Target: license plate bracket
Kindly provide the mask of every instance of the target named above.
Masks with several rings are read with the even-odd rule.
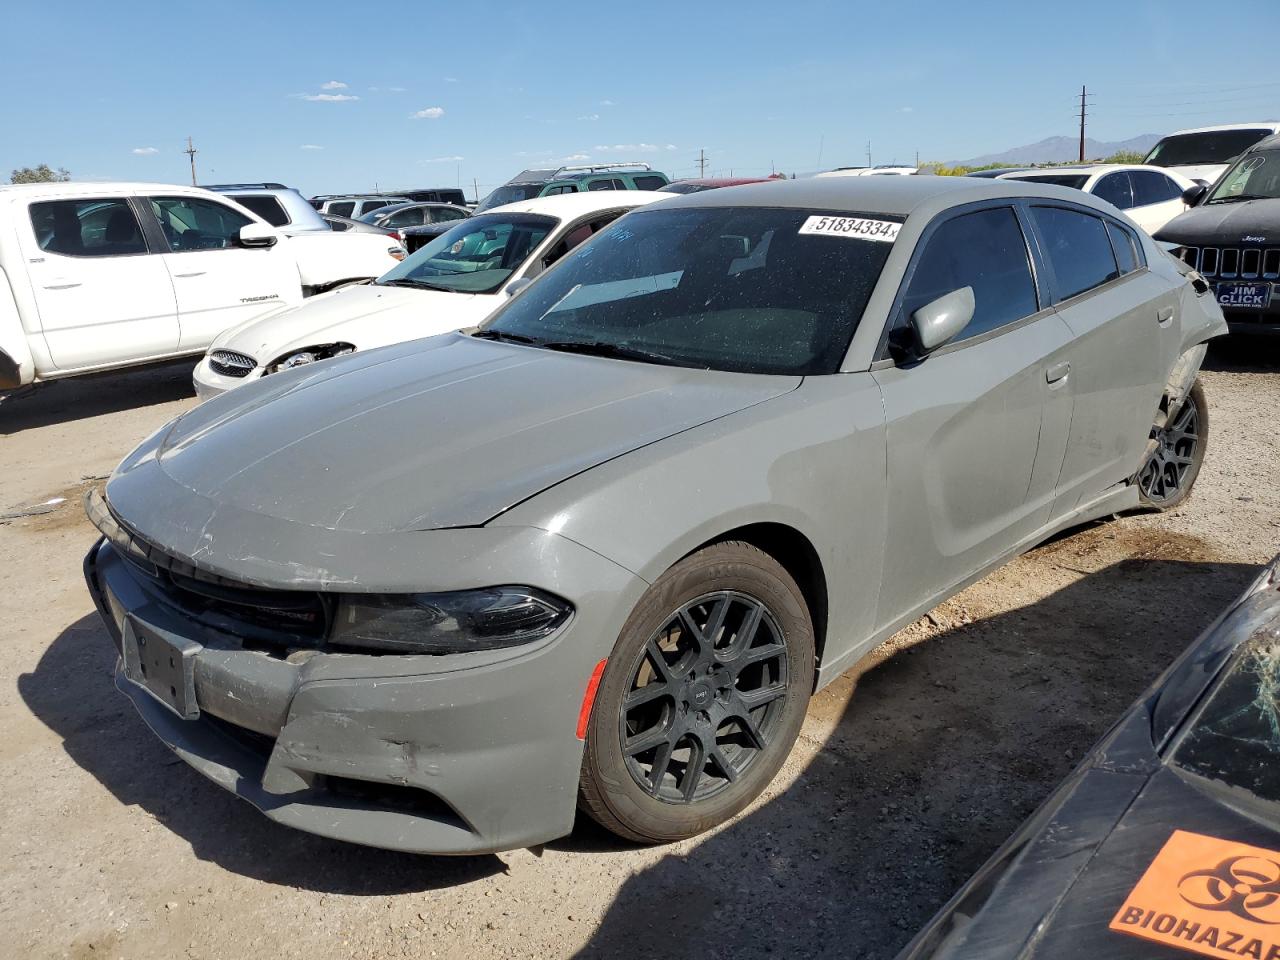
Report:
[[[123,672],[128,679],[141,687],[160,703],[181,718],[191,720],[200,716],[194,685],[195,656],[203,648],[195,642],[144,624],[132,616],[126,616],[122,639]]]
[[[1264,310],[1268,308],[1272,291],[1270,283],[1219,282],[1216,287],[1216,295],[1220,306],[1224,308],[1239,309]]]

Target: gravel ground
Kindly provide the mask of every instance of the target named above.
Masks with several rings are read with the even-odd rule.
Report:
[[[1280,344],[1260,343],[1213,350],[1204,377],[1211,406],[1212,443],[1195,495],[1176,514],[1132,516],[1071,531],[999,570],[894,637],[877,667],[845,677],[814,699],[799,745],[766,796],[711,836],[663,848],[633,848],[582,822],[573,835],[540,851],[457,859],[414,857],[342,845],[278,827],[181,764],[153,738],[109,681],[114,655],[81,581],[80,560],[95,536],[77,506],[79,494],[150,431],[192,404],[188,363],[124,375],[66,382],[0,400],[0,513],[65,496],[49,513],[0,522],[0,730],[0,906],[8,955],[87,958],[682,957],[890,957],[1022,820],[1129,703],[1244,585],[1280,544],[1280,448],[1273,417],[1280,404]]]

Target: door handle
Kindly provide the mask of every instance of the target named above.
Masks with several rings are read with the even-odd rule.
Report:
[[[50,290],[59,290],[75,288],[82,285],[80,281],[76,281],[59,278],[52,283],[44,285],[44,288]]]
[[[1171,306],[1167,306],[1158,310],[1157,317],[1158,325],[1163,328],[1168,327],[1172,320],[1174,315],[1174,308]]]
[[[1046,379],[1049,384],[1053,384],[1062,381],[1068,374],[1070,370],[1070,361],[1063,361],[1050,366],[1046,370]]]
[[[204,275],[207,271],[199,270],[201,271],[193,271],[173,274],[174,277],[179,278],[189,278]]]

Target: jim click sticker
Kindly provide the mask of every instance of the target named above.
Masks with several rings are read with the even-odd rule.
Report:
[[[900,223],[875,219],[829,216],[809,216],[798,231],[801,235],[819,235],[861,239],[893,243],[901,227]]]
[[[1111,930],[1211,957],[1244,957],[1256,960],[1280,960],[1280,852],[1178,830],[1173,833],[1126,898],[1108,926]]]

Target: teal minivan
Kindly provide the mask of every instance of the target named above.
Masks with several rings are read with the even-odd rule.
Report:
[[[525,170],[506,184],[495,189],[478,204],[474,212],[479,213],[492,208],[539,197],[578,192],[608,190],[657,190],[671,182],[666,175],[653,169],[645,162],[587,166],[565,166],[554,170],[544,169]]]

